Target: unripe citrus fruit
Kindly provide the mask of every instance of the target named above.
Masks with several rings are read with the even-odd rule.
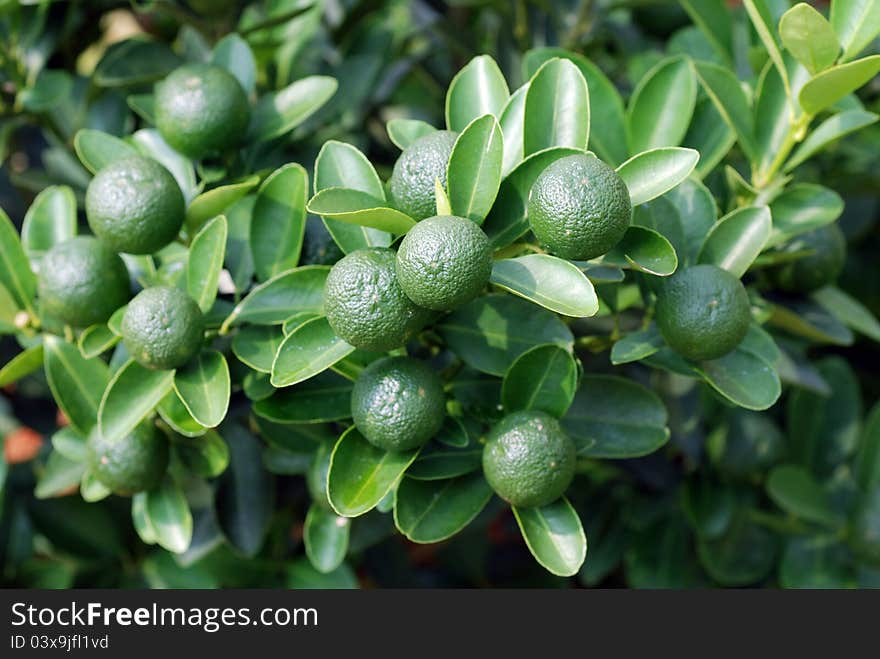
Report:
[[[184,365],[197,354],[203,342],[204,322],[202,313],[195,301],[179,288],[159,286],[145,289],[131,300],[123,317],[121,329],[124,343],[133,359],[145,367],[153,369],[173,369]]]
[[[391,200],[395,208],[418,221],[436,214],[435,181],[438,180],[445,187],[448,162],[457,137],[456,133],[449,131],[436,131],[417,140],[406,148],[395,163],[389,184]]]
[[[96,479],[116,494],[129,495],[152,488],[159,484],[166,470],[169,459],[169,450],[167,438],[151,423],[143,423],[122,439],[107,442],[96,428],[90,435],[87,444],[87,453],[89,467]]]
[[[777,286],[783,290],[793,292],[810,292],[836,281],[842,270],[846,259],[846,244],[844,235],[835,223],[796,237],[786,246],[786,250],[795,251],[809,250],[813,253],[774,269],[772,276]]]

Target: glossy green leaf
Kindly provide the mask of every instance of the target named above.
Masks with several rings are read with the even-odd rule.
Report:
[[[86,462],[88,454],[86,439],[70,426],[65,426],[54,433],[51,438],[52,448],[59,453],[70,460],[77,462]]]
[[[863,492],[868,492],[880,485],[880,404],[875,404],[868,414],[865,423],[854,464],[854,472],[857,483]]]
[[[270,421],[283,424],[298,423],[321,423],[345,420],[351,417],[351,394],[353,385],[350,381],[331,372],[325,372],[297,385],[279,390],[271,396],[255,403],[253,409],[255,414]]]
[[[669,437],[669,431],[666,427],[667,414],[662,402],[653,392],[630,380],[615,376],[589,375],[583,377],[571,408],[562,420],[563,426],[575,442],[580,456],[602,458],[630,458],[643,456],[653,452],[666,443]]]
[[[38,479],[33,495],[38,499],[45,499],[64,495],[79,484],[86,467],[83,463],[70,460],[58,452],[54,450],[49,456]]]
[[[19,93],[16,100],[24,109],[34,113],[46,113],[66,102],[71,93],[73,85],[73,77],[65,71],[45,69],[39,72],[32,86],[22,89]]]
[[[385,452],[371,445],[353,426],[341,435],[331,455],[327,484],[328,498],[332,507],[337,513],[346,517],[355,517],[363,514],[376,507],[397,482],[418,454],[418,450],[403,452]]]
[[[558,417],[563,417],[574,399],[577,386],[578,370],[577,362],[570,352],[553,344],[534,347],[519,356],[505,374],[502,385],[502,403],[506,411],[531,410],[543,411]]]
[[[697,80],[692,63],[681,57],[673,57],[661,61],[640,80],[633,93],[626,115],[627,134],[630,153],[635,154],[662,147],[674,147],[680,144],[686,133],[692,117],[697,97]]]
[[[633,206],[647,202],[667,192],[689,177],[699,160],[699,153],[691,149],[675,147],[665,147],[639,153],[620,165],[617,171],[627,186]]]
[[[131,110],[144,120],[148,124],[155,125],[155,100],[152,93],[144,93],[142,94],[132,94],[126,97],[126,101]]]
[[[149,526],[155,535],[156,542],[165,549],[174,553],[181,553],[187,550],[191,543],[193,532],[193,520],[189,505],[182,489],[169,478],[164,481],[158,488],[146,492],[145,499],[145,509],[146,515],[149,520]]]
[[[279,349],[272,367],[271,382],[275,387],[286,387],[303,381],[320,373],[354,351],[354,347],[337,337],[325,317],[319,317],[306,323],[286,337]]]
[[[445,110],[446,123],[449,130],[460,132],[476,118],[489,114],[499,117],[509,97],[509,90],[505,79],[494,60],[489,55],[482,55],[474,58],[458,72],[451,82],[447,92]]]
[[[195,198],[199,191],[192,162],[168,145],[156,129],[142,129],[135,132],[131,137],[134,145],[142,155],[155,159],[171,173],[179,185],[187,203],[189,203]]]
[[[537,344],[553,343],[570,350],[574,338],[567,326],[555,315],[547,311],[541,310],[520,299],[504,294],[478,298],[448,315],[436,327],[451,349],[466,363],[477,370],[501,377],[519,355]]]
[[[431,441],[421,451],[418,457],[407,470],[407,478],[429,481],[444,480],[454,478],[480,470],[482,462],[482,445],[466,443],[464,447],[451,447],[438,441]]]
[[[875,123],[880,117],[876,114],[860,110],[847,110],[829,117],[810,133],[786,163],[784,171],[789,172],[816,154],[820,152],[836,140],[856,131]]]
[[[32,301],[36,292],[36,278],[33,273],[17,232],[11,221],[4,211],[0,207],[0,283],[14,298],[20,308],[30,309]]]
[[[778,541],[776,536],[769,530],[749,520],[743,513],[736,516],[726,533],[718,538],[701,540],[697,546],[700,563],[714,580],[726,586],[743,586],[755,583],[768,576],[776,563]]]
[[[271,174],[259,188],[254,205],[250,230],[251,247],[255,269],[260,279],[267,280],[280,273],[294,267],[298,264],[303,241],[306,219],[306,200],[308,192],[308,177],[304,168],[298,164],[292,163],[283,166]]]
[[[305,557],[290,563],[287,569],[287,587],[298,590],[305,589],[319,589],[323,590],[338,589],[358,589],[358,584],[357,576],[352,568],[344,562],[335,570],[327,574],[323,574],[317,571]]]
[[[820,73],[804,85],[798,96],[801,107],[808,115],[813,116],[825,109],[829,108],[849,94],[866,84],[880,71],[880,55],[875,55],[832,67]]]
[[[779,24],[779,33],[783,46],[814,75],[832,65],[837,58],[840,48],[837,37],[831,25],[823,15],[807,3],[801,2],[784,13]]]
[[[205,435],[207,428],[195,420],[177,393],[172,389],[165,396],[157,406],[156,410],[160,416],[175,432],[184,437],[201,437]]]
[[[586,558],[587,548],[587,540],[580,519],[568,500],[563,497],[554,502],[539,508],[512,508],[526,544],[538,563],[550,572],[558,576],[572,576],[577,573]]]
[[[187,292],[198,304],[201,310],[206,313],[211,309],[217,296],[220,273],[224,262],[228,231],[227,219],[221,214],[203,226],[193,239],[191,244],[186,267],[186,280]]]
[[[764,410],[775,404],[781,393],[781,386],[778,374],[773,365],[741,344],[734,350],[718,359],[700,363],[699,370],[706,382],[723,396],[739,406],[753,410]]]
[[[16,355],[0,368],[0,387],[5,387],[38,370],[43,365],[44,357],[44,348],[41,342],[24,350]]]
[[[243,322],[259,325],[279,325],[295,314],[300,312],[323,313],[323,289],[330,267],[310,265],[292,269],[281,273],[255,287],[251,291],[236,307],[224,324],[224,328]]]
[[[221,214],[260,183],[260,176],[254,175],[233,183],[216,187],[200,194],[193,199],[186,210],[185,224],[190,234],[197,232],[206,221]]]
[[[694,66],[703,89],[708,95],[726,123],[733,129],[742,148],[750,158],[754,158],[757,151],[754,135],[754,122],[751,104],[738,79],[729,69],[707,62],[696,62]]]
[[[780,76],[787,96],[791,95],[786,65],[784,61],[779,37],[775,28],[774,21],[766,0],[743,0],[743,4],[754,27],[766,49]]]
[[[770,203],[772,219],[772,231],[765,247],[777,246],[790,240],[800,234],[812,231],[835,221],[843,213],[844,201],[835,191],[821,185],[812,183],[797,183],[788,187]]]
[[[248,95],[253,94],[256,86],[257,70],[253,52],[247,42],[239,34],[232,33],[227,35],[217,42],[211,54],[211,63],[226,69],[238,80],[242,87]]]
[[[173,387],[174,371],[149,370],[132,360],[121,367],[114,375],[103,394],[98,411],[98,424],[99,430],[107,441],[115,441],[129,434],[159,403]]]
[[[417,140],[438,130],[426,122],[415,119],[406,119],[398,118],[387,121],[386,128],[389,138],[394,145],[403,150]]]
[[[742,208],[734,211],[719,220],[711,230],[705,240],[698,256],[698,263],[715,265],[730,272],[737,277],[742,277],[766,245],[771,232],[771,212],[766,206]]]
[[[665,344],[656,326],[652,323],[647,329],[630,333],[617,340],[612,348],[610,359],[612,364],[617,365],[640,360],[657,352]]]
[[[790,537],[786,544],[779,564],[779,583],[782,588],[802,588],[817,589],[826,588],[841,589],[853,586],[850,570],[851,554],[844,545],[834,536],[827,537],[807,535]]]
[[[707,234],[717,219],[718,210],[714,197],[705,185],[693,179],[688,179],[665,194],[663,198],[670,201],[677,208],[684,235],[685,253],[678,255],[680,261],[693,262]]]
[[[880,32],[880,0],[835,0],[831,3],[830,22],[844,50],[841,60],[846,61],[852,59],[860,53]]]
[[[327,218],[398,234],[404,234],[416,224],[415,220],[401,212],[386,206],[384,201],[362,191],[344,188],[326,188],[317,193],[308,203],[308,211]]]
[[[294,82],[279,91],[263,95],[252,111],[248,135],[248,142],[265,142],[282,136],[290,132],[322,107],[336,92],[338,85],[334,78],[323,76],[310,76]]]
[[[239,360],[253,369],[265,373],[270,373],[278,349],[286,336],[278,326],[256,326],[252,325],[243,327],[237,332],[232,341],[232,351]]]
[[[74,147],[77,155],[84,166],[93,174],[102,169],[116,160],[139,154],[135,148],[119,138],[98,130],[90,129],[82,129],[74,136]]]
[[[307,556],[313,567],[320,572],[325,574],[335,571],[342,563],[348,550],[351,519],[340,516],[318,504],[312,504],[307,513],[303,530],[303,539]]]
[[[448,480],[426,481],[404,478],[397,489],[394,504],[394,521],[399,531],[412,542],[421,543],[439,542],[453,536],[469,524],[484,508],[492,496],[492,491],[481,472]]]
[[[571,61],[554,58],[544,63],[531,79],[525,100],[524,119],[524,155],[528,156],[552,147],[568,147],[582,150],[586,149],[590,132],[590,115],[589,94],[583,74]]]
[[[819,343],[827,343],[837,345],[852,345],[854,338],[852,332],[842,323],[815,303],[795,299],[771,306],[769,323],[786,331],[796,336],[803,337]]]
[[[528,82],[511,95],[501,114],[499,121],[503,136],[502,177],[506,177],[524,158],[524,127],[526,94],[528,89]]]
[[[87,469],[82,475],[80,483],[80,494],[85,501],[92,503],[100,501],[106,498],[112,494],[111,490],[101,483],[94,475],[92,471]]]
[[[732,63],[733,57],[733,26],[734,22],[725,0],[680,0],[681,5],[691,18],[693,22],[701,31],[724,59],[726,63]]]
[[[671,243],[659,232],[646,227],[633,225],[629,227],[622,240],[603,259],[603,263],[615,264],[657,276],[668,276],[675,272],[678,266],[678,258],[675,250]]]
[[[231,389],[228,365],[222,354],[214,350],[203,350],[197,357],[184,366],[176,370],[174,377],[174,388],[182,402],[196,421],[206,427],[216,427],[224,418],[228,409]]]
[[[821,486],[807,469],[798,465],[778,465],[769,473],[765,486],[768,496],[781,508],[788,513],[810,522],[833,526],[838,522],[825,493]]]
[[[212,430],[206,432],[203,436],[185,439],[177,438],[174,444],[174,448],[181,461],[189,471],[205,478],[213,478],[219,476],[227,469],[230,458],[228,445],[218,433]]]
[[[94,82],[100,87],[122,87],[152,82],[165,76],[180,64],[180,60],[167,44],[161,42],[139,38],[130,38],[112,44],[105,52],[94,71]]]
[[[555,256],[543,254],[531,254],[519,257],[494,261],[490,282],[517,295],[558,313],[574,317],[586,317],[594,315],[598,310],[598,299],[592,284],[582,271],[570,262]]]
[[[282,327],[284,335],[288,335],[307,322],[317,317],[322,314],[306,311],[299,311],[284,321]]]
[[[87,436],[96,423],[102,396],[110,378],[108,369],[105,363],[99,359],[84,359],[76,347],[54,336],[46,335],[44,340],[45,350],[45,366],[46,376],[55,401],[68,419],[71,425],[83,435]]]
[[[682,142],[682,147],[691,148],[699,152],[701,156],[693,175],[701,180],[707,177],[724,159],[736,143],[737,138],[735,133],[725,121],[723,116],[710,98],[699,98],[695,107],[693,119]]]
[[[117,344],[122,339],[119,335],[115,333],[106,324],[97,324],[86,328],[79,337],[77,344],[81,353],[84,358],[89,359],[99,356]]]
[[[813,300],[847,326],[880,343],[880,321],[859,301],[835,286],[829,285],[815,291],[812,295]]]
[[[486,115],[475,120],[466,127],[457,138],[449,160],[447,178],[448,197],[451,214],[481,223],[493,205],[501,182],[503,153],[503,140],[501,128],[493,115]]]
[[[463,448],[467,446],[470,440],[467,430],[463,423],[458,417],[447,415],[442,428],[435,438],[436,441],[446,446],[457,448]]]
[[[31,258],[38,257],[56,245],[75,236],[77,231],[76,201],[72,190],[67,186],[51,186],[42,190],[35,198],[24,217],[21,233],[21,241],[25,250]]]
[[[0,284],[0,335],[7,334],[13,334],[17,331],[16,318],[19,313],[18,305],[11,294],[1,282]]]

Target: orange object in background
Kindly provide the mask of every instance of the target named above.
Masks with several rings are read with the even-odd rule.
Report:
[[[9,464],[18,464],[30,461],[37,456],[42,446],[44,437],[31,428],[22,426],[12,431],[5,437],[4,446],[4,459]]]

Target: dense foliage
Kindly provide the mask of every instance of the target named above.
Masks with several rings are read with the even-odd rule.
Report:
[[[878,144],[880,0],[833,0],[828,7],[778,0],[647,2],[450,2],[259,0],[252,2],[0,2],[0,423],[6,459],[0,463],[0,561],[3,583],[25,586],[289,587],[549,585],[863,587],[880,585],[880,322]],[[125,267],[140,295],[95,320],[58,302],[49,273],[64,258],[93,259],[112,271],[115,256],[78,237],[101,232],[111,194],[95,192],[103,177],[138,177],[144,162],[170,174],[185,203],[171,234],[143,250],[132,244],[140,216],[119,237]],[[380,449],[351,399],[389,355],[419,359],[399,377],[439,378],[442,392],[420,410],[432,439],[401,451]],[[551,484],[553,500],[524,496],[512,507],[482,453],[509,429],[513,417],[575,443],[574,479]],[[573,158],[610,191],[595,203],[634,212],[595,253],[579,254],[550,233],[553,217],[530,192]],[[422,218],[436,214],[464,217],[481,228],[455,272],[474,271],[475,287],[420,291],[431,280],[400,265],[441,232]],[[397,313],[392,335],[365,336],[339,282],[324,285],[342,258],[380,271],[385,259],[420,309],[401,294],[370,313]],[[246,96],[197,138],[177,135],[188,109],[166,99],[203,72]],[[134,312],[152,295],[181,319],[174,350],[156,345]],[[718,280],[740,315],[710,328],[683,307]],[[493,254],[488,284],[478,277],[486,238]],[[164,195],[159,218],[180,214]],[[102,305],[114,299],[112,280],[103,287]],[[560,438],[553,464],[569,459]]]

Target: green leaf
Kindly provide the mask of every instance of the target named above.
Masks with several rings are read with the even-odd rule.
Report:
[[[253,409],[255,414],[270,421],[283,424],[298,423],[321,423],[345,420],[351,417],[351,394],[353,385],[350,381],[331,372],[325,372],[295,386],[276,391],[273,395],[254,404]]]
[[[357,148],[349,144],[331,140],[325,143],[318,155],[315,164],[314,193],[330,188],[346,188],[364,192],[384,201],[386,197],[383,185],[371,163]],[[345,253],[372,246],[388,246],[391,242],[391,235],[384,231],[359,225],[355,225],[330,218],[324,218],[324,223],[334,240]]]
[[[770,203],[773,228],[765,247],[771,247],[780,245],[803,233],[809,232],[831,223],[838,219],[843,212],[844,204],[843,199],[833,190],[818,184],[808,183],[797,183],[788,187]]]
[[[103,87],[122,87],[147,83],[155,81],[169,73],[180,64],[180,60],[166,43],[138,38],[134,38],[114,43],[107,49],[95,68],[93,78],[96,85]]]
[[[732,64],[733,58],[733,28],[734,23],[731,13],[724,0],[680,0],[681,5],[691,18],[693,22],[701,31],[726,63]]]
[[[499,117],[509,97],[509,90],[504,77],[495,61],[489,55],[482,55],[474,58],[456,74],[449,86],[446,98],[445,113],[446,123],[449,130],[459,132],[475,119],[488,114]]]
[[[451,214],[470,219],[480,224],[491,209],[496,197],[501,181],[503,153],[503,140],[501,128],[493,115],[486,115],[475,120],[466,127],[457,138],[449,160],[447,177],[448,197],[451,209]]]
[[[482,445],[466,443],[464,447],[451,447],[436,441],[431,441],[421,451],[418,457],[407,470],[406,477],[414,479],[428,481],[445,480],[458,477],[481,469],[482,459]]]
[[[14,298],[20,308],[31,309],[31,304],[36,291],[36,278],[33,273],[15,227],[4,211],[0,207],[0,283]]]
[[[192,200],[187,209],[185,223],[188,231],[191,235],[198,231],[206,221],[222,213],[260,183],[260,178],[257,174],[237,182],[217,187],[200,194]]]
[[[336,589],[358,589],[358,584],[357,576],[350,566],[344,563],[331,573],[325,575],[316,570],[307,559],[300,559],[289,564],[287,571],[287,587],[299,590],[304,589],[319,589],[323,590]]]
[[[612,348],[610,359],[612,364],[617,365],[638,361],[655,353],[665,345],[663,339],[653,322],[647,329],[629,333],[617,341]]]
[[[782,43],[789,52],[814,75],[832,65],[835,61],[840,50],[840,45],[833,28],[824,16],[808,4],[801,2],[784,13],[779,24],[779,33]]]
[[[498,249],[509,245],[530,229],[526,215],[528,198],[532,185],[544,169],[557,160],[564,157],[582,152],[576,149],[561,147],[549,149],[532,155],[521,162],[502,182],[494,205],[482,227],[494,248]]]
[[[652,453],[666,443],[669,437],[669,431],[666,427],[667,414],[662,402],[653,392],[630,380],[621,377],[601,375],[584,376],[571,408],[562,420],[563,426],[575,442],[580,456],[587,457],[616,459],[638,457]]]
[[[0,335],[7,334],[14,334],[18,329],[16,325],[16,317],[19,313],[17,302],[13,298],[11,294],[2,283],[0,285]]]
[[[734,131],[741,146],[748,157],[754,159],[758,149],[755,144],[753,112],[750,101],[737,78],[729,69],[707,62],[695,62],[694,66],[703,89],[707,94],[724,120]]]
[[[421,481],[405,477],[396,490],[394,505],[394,522],[399,531],[413,543],[434,543],[450,538],[469,524],[484,508],[492,496],[492,491],[481,472],[449,480]]]
[[[598,310],[598,301],[592,284],[582,271],[570,262],[555,256],[543,254],[531,254],[519,257],[494,261],[490,282],[517,295],[558,313],[574,317],[588,317],[596,314]]]
[[[701,539],[697,546],[700,562],[710,576],[716,581],[727,586],[743,586],[758,582],[767,576],[776,564],[778,543],[776,536],[767,529],[749,520],[745,514],[738,514],[734,519],[724,535],[713,539]]]
[[[338,84],[334,78],[323,76],[310,76],[294,82],[281,90],[262,96],[252,111],[248,133],[248,142],[265,142],[282,136],[290,132],[318,110],[335,94]]]
[[[586,81],[578,68],[571,61],[555,58],[544,63],[531,79],[525,100],[524,119],[524,155],[528,156],[552,147],[567,147],[586,150],[590,132],[590,115],[589,94]]]
[[[672,147],[680,144],[686,133],[692,117],[697,97],[697,80],[692,63],[681,57],[672,57],[661,61],[640,80],[633,93],[626,115],[628,141],[630,152],[634,154],[662,147]]]
[[[643,152],[634,156],[618,167],[617,171],[628,187],[633,206],[644,203],[664,194],[678,185],[691,174],[700,158],[699,153],[692,149],[673,147],[666,147]]]
[[[83,331],[78,340],[78,347],[83,357],[87,359],[96,358],[114,346],[119,342],[121,337],[115,333],[106,324],[98,324],[88,327]]]
[[[705,185],[693,179],[689,179],[665,194],[663,198],[672,202],[679,212],[679,217],[683,230],[686,253],[678,254],[680,261],[693,262],[708,232],[714,224],[717,218],[718,210],[714,197]]]
[[[312,504],[307,513],[303,530],[303,538],[307,557],[315,569],[324,574],[332,572],[338,568],[342,563],[348,550],[349,534],[352,520],[337,515],[318,504]]]
[[[169,478],[164,481],[158,488],[145,492],[145,511],[149,523],[149,527],[155,535],[155,539],[158,544],[169,551],[180,554],[188,549],[192,540],[193,530],[193,520],[189,505],[181,488]]]
[[[742,277],[765,246],[770,235],[772,223],[770,210],[765,206],[740,208],[721,218],[710,231],[705,240],[698,256],[698,263],[715,265],[730,272],[738,278]]]
[[[443,216],[453,215],[449,198],[439,178],[435,178],[435,197],[436,215]]]
[[[457,417],[446,415],[443,426],[438,434],[434,439],[443,445],[455,448],[463,448],[467,446],[470,441],[467,430],[461,420]]]
[[[576,574],[585,560],[587,551],[587,540],[580,519],[568,500],[563,497],[552,503],[538,508],[523,508],[513,507],[513,512],[528,548],[539,564],[553,574],[564,577]]]
[[[787,540],[779,566],[779,583],[782,588],[806,588],[813,589],[828,588],[841,589],[853,586],[850,568],[852,557],[851,553],[836,537],[806,536],[795,536]]]
[[[139,154],[135,148],[119,138],[98,130],[90,129],[80,129],[74,137],[74,148],[78,157],[85,167],[94,174],[118,159]]]
[[[838,521],[832,509],[825,492],[809,471],[802,466],[785,464],[775,467],[769,474],[765,485],[768,496],[781,508],[786,512],[804,520],[834,527]]]
[[[804,85],[798,96],[801,107],[807,115],[814,116],[823,110],[829,108],[849,94],[866,84],[880,71],[880,54],[868,57],[832,67],[820,73]]]
[[[100,501],[111,495],[112,491],[96,479],[92,471],[87,469],[82,475],[80,483],[80,494],[85,501],[92,503]]]
[[[5,387],[38,370],[43,365],[44,357],[44,348],[42,342],[30,347],[19,353],[0,368],[0,387]]]
[[[37,76],[32,86],[22,89],[19,93],[16,100],[24,109],[34,113],[47,113],[65,103],[71,95],[73,84],[73,77],[66,71],[43,69]]]
[[[524,126],[526,94],[528,89],[528,82],[511,95],[501,114],[499,122],[503,135],[502,177],[506,177],[524,158]]]
[[[865,307],[857,300],[835,286],[829,285],[813,293],[812,297],[818,304],[848,327],[861,333],[875,341],[880,342],[880,323],[870,310]]]
[[[398,234],[404,234],[417,223],[406,214],[386,206],[385,201],[362,191],[344,188],[327,188],[318,192],[308,203],[308,211],[331,219]]]
[[[155,159],[171,173],[179,185],[187,203],[190,203],[199,191],[192,162],[187,158],[180,154],[167,144],[156,129],[142,129],[135,132],[131,138],[138,151],[143,155]]]
[[[250,237],[254,266],[259,278],[265,280],[296,266],[299,262],[306,222],[306,202],[308,191],[308,177],[304,168],[298,164],[292,163],[281,167],[271,174],[259,188],[254,205],[250,230]]]
[[[56,431],[52,436],[51,441],[53,449],[70,460],[77,462],[85,462],[88,456],[86,439],[70,426],[66,426]]]
[[[207,478],[217,477],[225,471],[228,466],[230,458],[228,445],[218,433],[212,430],[205,432],[203,436],[192,439],[185,439],[177,438],[174,445],[175,450],[181,461],[189,471]]]
[[[132,94],[126,97],[126,101],[131,110],[144,120],[148,124],[155,125],[155,101],[152,93],[144,93],[140,94]]]
[[[58,452],[54,451],[48,457],[34,491],[34,496],[38,499],[44,499],[62,495],[78,485],[87,467],[82,463],[70,460]]]
[[[283,331],[276,326],[258,326],[252,325],[241,328],[234,337],[232,343],[232,351],[240,361],[255,370],[265,373],[270,373],[272,365],[279,348],[285,337]]]
[[[772,364],[768,363],[763,357],[749,350],[742,344],[734,350],[718,359],[701,363],[698,369],[703,378],[720,394],[735,404],[750,410],[764,410],[775,404],[781,393],[781,386],[778,374]]]
[[[847,346],[852,344],[854,340],[852,332],[832,315],[814,303],[797,300],[789,300],[784,304],[776,304],[771,306],[770,323],[796,336],[803,337],[815,342]]]
[[[555,314],[541,310],[522,300],[508,295],[499,294],[480,297],[449,314],[436,327],[451,349],[466,363],[477,370],[501,377],[518,356],[535,345],[553,343],[567,349],[573,346],[573,338],[570,330]]]
[[[259,325],[279,325],[295,314],[300,312],[323,313],[323,289],[330,267],[311,265],[297,268],[281,273],[255,287],[251,291],[235,308],[224,324],[224,328],[243,322]]]
[[[236,33],[230,33],[217,42],[211,54],[211,63],[226,69],[237,79],[247,94],[252,95],[255,91],[257,75],[256,63],[250,47],[246,41]]]
[[[392,143],[400,149],[403,150],[417,140],[438,130],[426,122],[419,120],[398,118],[389,120],[386,125],[386,130]]]
[[[159,415],[175,432],[184,437],[203,437],[207,430],[202,424],[195,420],[177,393],[173,389],[165,395],[156,408]]]
[[[405,471],[418,455],[418,450],[403,452],[385,452],[373,446],[352,426],[341,435],[332,452],[327,480],[327,491],[330,504],[337,513],[346,517],[355,517],[363,514],[376,507],[400,479]]]
[[[230,396],[230,377],[227,363],[222,354],[214,350],[203,350],[198,356],[183,367],[176,370],[174,377],[174,388],[184,405],[196,421],[206,427],[215,427],[222,422],[228,409]]]
[[[783,58],[780,41],[774,26],[773,18],[765,0],[742,0],[745,8],[754,27],[766,49],[780,76],[787,97],[792,98],[786,65]]]
[[[55,245],[74,237],[77,231],[76,201],[72,190],[67,186],[51,186],[42,190],[33,201],[26,214],[22,224],[21,241],[26,253],[32,258],[41,256]]]
[[[226,218],[221,214],[203,226],[193,239],[191,244],[186,267],[186,278],[187,292],[198,304],[201,310],[206,313],[211,309],[217,296],[219,279],[224,260],[228,231]]]
[[[98,427],[107,442],[117,441],[129,434],[159,403],[173,387],[174,371],[149,370],[131,359],[115,373],[103,394],[98,411]]]
[[[623,267],[630,267],[635,270],[658,276],[668,276],[675,272],[678,266],[678,258],[675,250],[670,242],[659,232],[646,227],[633,225],[628,228],[622,240],[603,259],[603,263],[617,264]]]
[[[76,347],[56,337],[47,334],[44,339],[45,349],[45,366],[46,376],[55,401],[68,419],[71,425],[86,437],[97,422],[101,399],[110,377],[106,364],[99,359],[84,359]]]
[[[502,385],[502,403],[507,412],[522,410],[540,410],[557,417],[563,417],[573,401],[577,387],[578,365],[571,353],[556,345],[550,344],[535,347],[519,356],[505,374]]]
[[[292,385],[317,375],[354,351],[354,347],[337,337],[325,317],[319,317],[305,323],[285,338],[279,349],[272,366],[271,379],[273,386],[284,387]]]
[[[851,133],[873,124],[880,118],[877,114],[860,110],[849,110],[833,115],[827,119],[811,132],[785,164],[784,172],[790,172],[808,159],[820,152],[833,142]]]
[[[681,146],[697,150],[701,155],[700,160],[695,168],[695,177],[701,180],[708,176],[719,164],[732,149],[737,139],[735,132],[728,125],[712,100],[707,97],[698,99],[691,124]]]
[[[831,4],[830,20],[833,28],[843,48],[842,62],[851,60],[870,44],[880,31],[880,0],[834,0]]]
[[[854,474],[860,488],[863,492],[869,492],[880,485],[880,403],[876,403],[869,413],[864,424],[864,428],[856,457],[854,461]]]

